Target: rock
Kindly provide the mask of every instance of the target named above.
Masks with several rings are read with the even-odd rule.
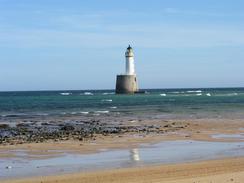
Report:
[[[31,125],[28,123],[20,123],[16,124],[16,127],[29,127]]]
[[[44,123],[41,123],[41,125],[45,126],[50,125],[50,124],[46,122],[42,122]]]
[[[0,129],[4,129],[9,128],[9,125],[7,124],[0,124]]]
[[[70,125],[66,125],[62,127],[61,130],[66,131],[73,131],[75,129],[74,126]]]
[[[9,165],[9,166],[4,167],[7,169],[12,169],[12,166]]]
[[[55,121],[37,121],[38,123],[34,124],[30,124],[31,121],[21,122],[15,127],[8,126],[5,124],[0,125],[0,144],[8,144],[12,143],[16,144],[23,143],[29,143],[33,142],[38,143],[44,142],[50,140],[52,140],[56,142],[64,140],[75,139],[73,140],[83,141],[91,139],[95,139],[98,134],[106,136],[114,134],[122,135],[128,133],[146,134],[150,134],[155,133],[155,134],[176,131],[185,127],[179,123],[174,123],[168,122],[162,126],[155,124],[146,125],[144,124],[126,124],[120,122],[116,123],[109,121],[100,121],[95,119],[81,120],[73,120],[69,120]]]

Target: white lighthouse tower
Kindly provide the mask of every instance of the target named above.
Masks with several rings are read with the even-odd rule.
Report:
[[[138,87],[137,80],[135,72],[134,55],[132,47],[131,48],[130,44],[126,50],[125,55],[126,64],[125,62],[125,74],[119,75],[117,75],[116,86],[116,93],[125,94],[129,93],[133,93],[138,92]]]
[[[129,45],[125,53],[126,61],[126,75],[135,75],[135,71],[134,58],[134,54],[131,46]]]

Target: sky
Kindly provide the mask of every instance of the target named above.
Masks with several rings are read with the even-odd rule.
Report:
[[[130,43],[134,50],[136,71],[140,88],[187,88],[210,87],[244,87],[244,0],[197,0],[125,0],[121,1],[109,0],[91,0],[87,1],[69,0],[0,0],[0,91],[25,90],[68,90],[91,89],[115,89],[116,74],[125,73],[125,61],[124,54],[126,48]]]

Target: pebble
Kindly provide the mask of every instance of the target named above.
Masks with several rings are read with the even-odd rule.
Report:
[[[6,166],[6,169],[12,169],[12,166]]]

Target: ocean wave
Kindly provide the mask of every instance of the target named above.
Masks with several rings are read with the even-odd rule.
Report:
[[[211,94],[209,93],[207,93],[206,96],[211,96]]]
[[[85,92],[80,95],[95,95],[91,92]]]
[[[187,91],[187,93],[201,93],[203,91],[199,90],[191,90]]]
[[[114,95],[116,93],[112,92],[106,92],[101,95]]]
[[[105,102],[112,102],[112,99],[103,99],[100,101]]]
[[[202,93],[198,93],[195,95],[200,96],[202,95]]]
[[[67,92],[63,92],[59,94],[61,95],[68,96],[68,95],[72,95],[72,93]]]
[[[117,107],[115,106],[113,106],[109,108],[113,109],[117,109]]]
[[[181,93],[177,91],[174,92],[168,92],[170,93],[177,94]]]
[[[89,114],[89,112],[87,111],[82,111],[79,113],[84,114]]]
[[[101,114],[109,113],[111,111],[103,110],[101,111],[95,111],[95,113],[103,113]]]
[[[69,113],[65,112],[61,112],[60,114],[64,115],[69,114],[73,115],[84,114],[89,114],[89,112],[87,111],[74,111],[72,112],[67,112]]]
[[[225,95],[222,96],[237,96],[239,94],[237,93],[229,93]]]
[[[164,93],[160,94],[160,96],[167,96],[165,95],[167,94]]]
[[[224,96],[222,97],[226,96],[228,97],[231,96],[238,96],[238,93],[229,93],[225,94],[217,94],[214,96],[222,96],[220,97]]]
[[[229,96],[237,96],[239,94],[237,93],[230,93]]]

